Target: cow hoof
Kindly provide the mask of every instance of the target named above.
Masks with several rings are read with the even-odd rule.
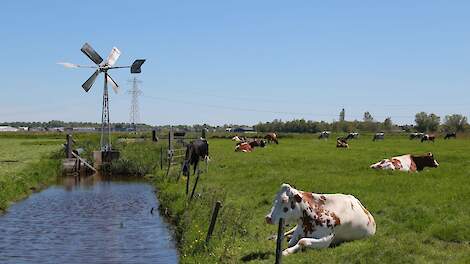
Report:
[[[283,251],[282,254],[284,256],[288,256],[290,254],[288,250],[287,249]]]

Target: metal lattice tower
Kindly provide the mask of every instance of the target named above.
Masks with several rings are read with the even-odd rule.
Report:
[[[112,149],[111,142],[111,131],[109,111],[109,99],[107,81],[108,77],[108,73],[105,71],[103,98],[102,109],[102,116],[101,137],[100,142],[101,150],[104,151],[109,151]]]
[[[138,98],[142,93],[138,86],[143,82],[139,80],[138,81],[137,77],[132,77],[134,78],[128,81],[128,82],[132,84],[132,89],[128,90],[128,93],[132,95],[130,110],[129,116],[131,125],[133,128],[135,132],[136,130],[136,126],[140,121],[139,106],[139,102]]]

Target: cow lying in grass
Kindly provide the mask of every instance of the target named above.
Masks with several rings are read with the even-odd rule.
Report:
[[[235,152],[252,152],[253,148],[250,144],[245,142],[240,142],[242,143],[237,144],[235,148]]]
[[[268,224],[278,224],[280,218],[284,219],[286,223],[297,223],[296,227],[285,234],[286,235],[292,234],[288,244],[288,248],[283,251],[283,255],[288,255],[307,248],[324,248],[344,242],[361,239],[374,235],[376,231],[376,225],[373,216],[364,207],[358,199],[351,195],[337,194],[321,194],[299,191],[287,184],[283,184],[280,191],[276,195],[273,207],[265,219]]]
[[[345,138],[337,138],[337,140],[336,147],[339,148],[349,148],[349,146],[347,142],[347,139]]]
[[[433,143],[435,139],[435,135],[430,135],[426,134],[421,138],[421,142],[428,141],[432,141]]]
[[[444,138],[444,139],[448,139],[452,138],[456,139],[456,133],[454,132],[449,132],[448,134],[447,132]]]
[[[377,169],[385,169],[405,171],[409,171],[414,172],[423,170],[426,167],[431,167],[435,168],[439,166],[439,164],[434,158],[432,153],[428,153],[428,154],[420,156],[415,156],[410,154],[389,158],[391,159],[385,159],[381,161],[371,165],[370,168]]]

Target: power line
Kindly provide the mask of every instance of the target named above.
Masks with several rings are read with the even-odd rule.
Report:
[[[335,118],[339,115],[335,114],[322,114],[310,112],[302,112],[280,111],[253,108],[235,107],[223,105],[205,104],[198,102],[193,102],[185,100],[178,99],[158,96],[158,97],[153,96],[143,95],[144,98],[152,99],[161,101],[195,106],[216,109],[223,109],[235,111],[249,112],[266,113],[288,115],[298,115],[316,117],[325,117],[328,119]],[[412,115],[374,115],[375,118],[386,118],[390,117],[394,119],[412,119],[416,116]],[[351,116],[355,119],[362,119],[362,115],[349,115],[347,116],[351,117]],[[182,96],[179,98],[183,98]]]

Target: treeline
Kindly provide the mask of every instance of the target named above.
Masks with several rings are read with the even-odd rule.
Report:
[[[354,131],[369,132],[377,132],[382,131],[386,132],[395,131],[405,131],[410,132],[414,131],[423,132],[459,132],[470,131],[470,127],[465,116],[458,114],[446,115],[441,123],[440,117],[432,113],[428,114],[424,112],[417,113],[415,116],[415,125],[399,125],[393,124],[392,119],[389,117],[382,122],[375,121],[370,112],[365,112],[363,120],[348,121],[344,120],[344,108],[340,114],[340,121],[335,121],[330,123],[322,121],[314,121],[302,119],[296,119],[288,121],[284,121],[276,119],[271,122],[259,123],[255,126],[255,130],[259,132],[268,132],[273,131],[285,133],[293,132],[300,133],[317,133],[326,130],[336,132],[350,132]]]
[[[275,119],[271,122],[259,123],[254,127],[257,132],[268,132],[273,131],[285,133],[295,132],[296,133],[317,133],[326,130],[336,132],[350,132],[354,131],[371,132],[383,131],[402,130],[402,128],[391,123],[391,120],[386,122],[364,121],[338,121],[330,123],[322,121],[315,121],[300,119],[296,119],[289,121],[284,121]]]

